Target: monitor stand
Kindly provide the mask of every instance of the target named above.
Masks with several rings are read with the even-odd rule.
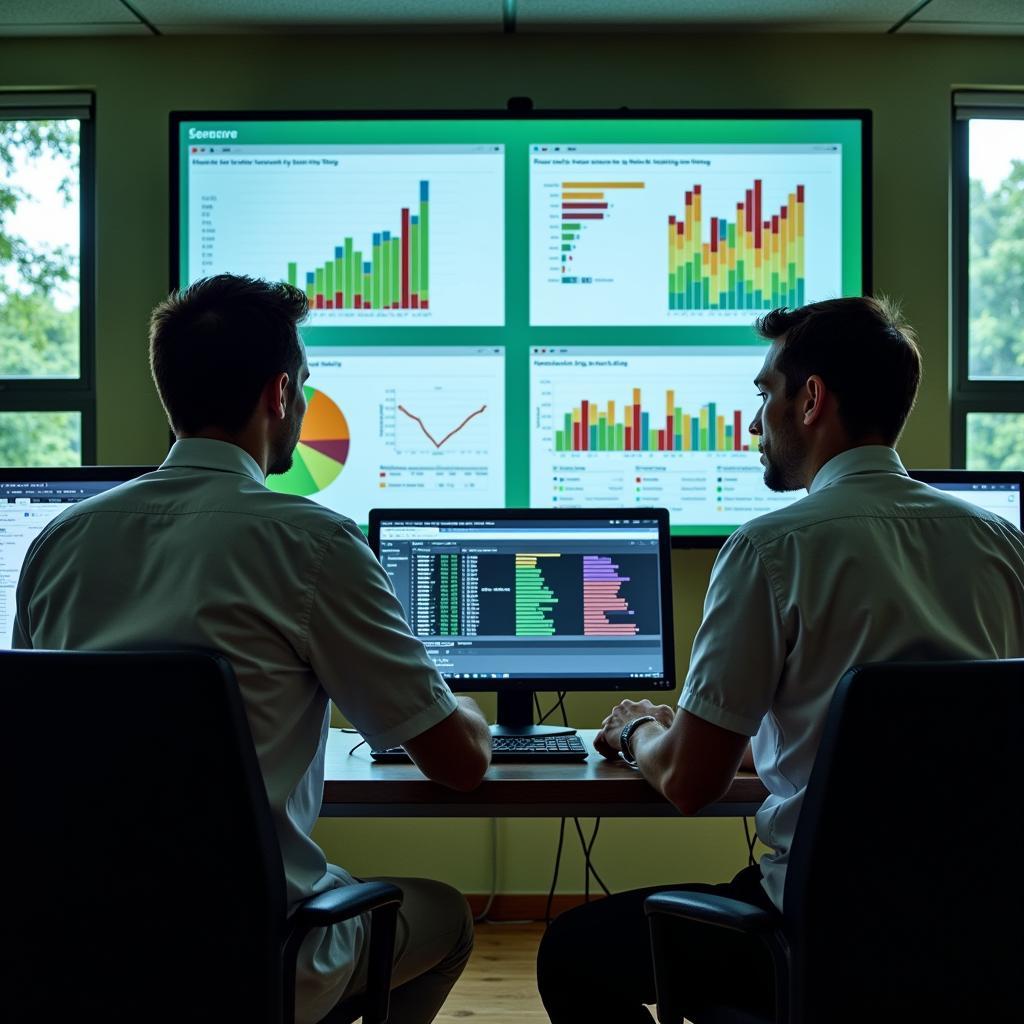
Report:
[[[497,720],[490,728],[492,736],[515,737],[548,736],[568,735],[575,734],[576,730],[568,726],[533,725],[534,705],[534,690],[524,690],[515,692],[497,692]]]

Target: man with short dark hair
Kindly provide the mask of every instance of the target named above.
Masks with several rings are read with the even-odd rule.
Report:
[[[756,816],[757,835],[771,852],[722,886],[670,885],[622,893],[563,914],[547,931],[539,951],[537,980],[551,1021],[650,1022],[655,993],[643,901],[652,891],[685,888],[726,895],[776,913],[781,910],[790,847],[833,690],[846,669],[858,663],[907,659],[1004,658],[1024,656],[1024,536],[1003,519],[910,479],[893,448],[915,400],[922,365],[913,333],[884,301],[850,297],[767,314],[757,328],[772,343],[754,384],[763,402],[749,429],[759,437],[766,484],[777,492],[808,488],[806,498],[743,525],[724,545],[715,564],[678,709],[625,699],[607,717],[595,745],[608,758],[626,757],[682,814],[695,814],[725,794],[751,743],[753,763],[770,794]],[[750,1012],[772,1013],[772,972],[758,940],[720,930],[690,930],[680,921],[680,969],[690,986],[686,1018],[700,1024],[708,1007],[725,1003]],[[849,864],[836,864],[836,875],[857,869],[853,848]],[[860,842],[885,842],[884,836],[857,836]]]
[[[311,836],[322,798],[330,700],[375,747],[402,745],[427,776],[459,791],[476,787],[490,763],[490,738],[486,723],[473,701],[453,695],[408,627],[389,580],[354,523],[310,500],[267,490],[264,477],[289,469],[305,411],[306,360],[296,327],[308,311],[304,294],[287,285],[223,275],[197,282],[159,305],[151,318],[150,352],[153,377],[177,439],[160,469],[68,509],[45,528],[27,553],[19,585],[13,647],[85,650],[183,646],[215,649],[231,660],[244,700],[283,856],[289,906],[311,895],[353,882],[345,870],[329,864]],[[436,881],[393,878],[405,893],[397,933],[390,1020],[400,1024],[432,1021],[470,955],[473,924],[463,895]],[[360,919],[314,932],[300,950],[295,1018],[302,1024],[320,1020],[340,999],[366,986],[367,923]]]

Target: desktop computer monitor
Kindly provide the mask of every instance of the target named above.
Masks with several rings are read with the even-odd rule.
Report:
[[[0,649],[10,649],[16,609],[16,588],[23,560],[31,543],[47,524],[71,505],[109,489],[120,483],[151,471],[152,467],[98,467],[25,469],[0,469]]]
[[[438,669],[455,691],[497,691],[498,711],[494,735],[533,735],[566,730],[532,724],[535,691],[672,690],[675,682],[668,513],[665,509],[509,510],[370,510],[369,541],[395,587],[413,633],[421,639]]]
[[[1021,500],[1024,483],[1024,473],[1007,471],[977,471],[946,469],[909,471],[913,478],[1003,517],[1018,529],[1022,528]]]

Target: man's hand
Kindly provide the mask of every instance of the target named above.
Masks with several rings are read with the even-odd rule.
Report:
[[[662,725],[667,728],[671,726],[676,714],[674,709],[666,705],[656,705],[645,699],[639,702],[624,700],[614,707],[609,715],[604,719],[601,730],[594,742],[595,750],[603,756],[612,760],[616,759],[621,749],[620,738],[622,730],[628,722],[636,718],[651,715]]]

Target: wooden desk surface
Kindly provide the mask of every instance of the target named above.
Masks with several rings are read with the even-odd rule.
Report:
[[[365,744],[350,753],[361,737],[331,729],[327,747],[322,816],[511,817],[675,817],[679,812],[648,785],[639,773],[622,762],[609,762],[592,751],[596,730],[579,730],[579,735],[592,750],[586,762],[525,764],[505,762],[492,765],[480,786],[470,794],[456,793],[426,779],[413,764],[374,764]],[[767,794],[759,778],[745,774],[737,777],[723,800],[702,812],[706,816],[752,816]]]

